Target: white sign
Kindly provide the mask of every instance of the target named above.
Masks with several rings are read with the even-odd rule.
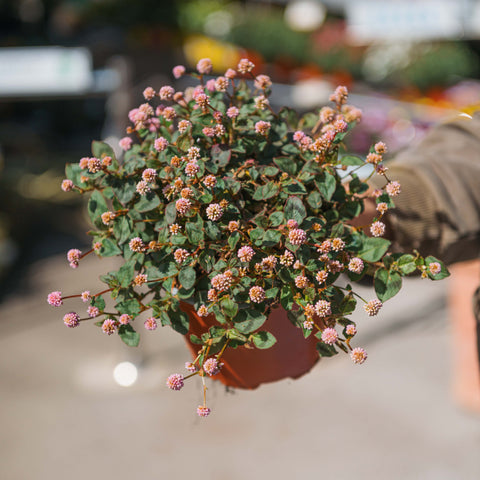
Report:
[[[80,94],[89,90],[93,86],[92,63],[90,52],[85,48],[43,47],[28,48],[23,46],[16,48],[0,48],[0,97],[13,96],[30,96]]]
[[[349,2],[346,7],[348,34],[353,43],[364,44],[379,40],[425,40],[460,37],[464,32],[462,21],[463,15],[462,2],[449,0],[419,0],[415,1],[407,0],[358,0],[354,2]]]

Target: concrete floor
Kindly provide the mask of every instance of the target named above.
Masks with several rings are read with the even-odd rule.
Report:
[[[478,480],[480,476],[480,417],[463,412],[452,401],[450,390],[452,380],[449,329],[444,297],[448,281],[436,282],[414,279],[407,282],[403,291],[386,304],[380,316],[371,318],[360,312],[355,315],[360,331],[358,343],[367,349],[370,357],[363,366],[355,366],[345,354],[320,362],[309,375],[296,379],[265,385],[254,391],[226,392],[223,386],[210,381],[209,400],[212,416],[200,420],[194,411],[201,400],[201,385],[194,379],[180,392],[169,391],[164,384],[167,374],[181,370],[188,354],[181,337],[166,329],[142,333],[141,348],[132,349],[122,344],[119,338],[105,336],[92,324],[69,330],[62,323],[63,314],[79,305],[74,302],[56,310],[44,301],[51,290],[61,289],[65,294],[102,288],[96,277],[112,267],[112,260],[87,259],[76,272],[70,269],[62,256],[34,263],[19,290],[0,304],[0,401],[0,480],[105,479],[125,480],[194,477],[201,480],[260,478],[288,479],[292,478],[426,480]],[[116,385],[112,376],[113,366],[127,359],[140,365],[138,383],[127,388]],[[370,299],[373,292],[364,292]]]

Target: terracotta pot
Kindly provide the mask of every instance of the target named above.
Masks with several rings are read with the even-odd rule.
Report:
[[[274,309],[260,330],[268,330],[276,337],[277,343],[270,349],[247,348],[243,346],[235,348],[227,348],[222,357],[223,367],[220,373],[211,378],[218,380],[228,386],[247,389],[253,389],[264,383],[273,382],[289,377],[295,379],[307,373],[315,365],[319,358],[316,348],[317,339],[313,335],[305,339],[300,329],[293,326],[283,308]],[[200,336],[207,331],[210,326],[218,324],[212,314],[207,317],[199,317],[192,305],[182,302],[180,308],[190,316],[190,325],[189,334]],[[187,336],[186,338],[187,344],[194,358],[198,355],[199,345],[192,344]]]
[[[480,412],[480,374],[477,341],[476,321],[472,306],[472,298],[480,279],[480,260],[458,263],[449,267],[451,274],[449,282],[449,314],[451,322],[452,334],[454,344],[453,355],[453,370],[454,374],[453,385],[454,395],[458,404],[471,411]]]

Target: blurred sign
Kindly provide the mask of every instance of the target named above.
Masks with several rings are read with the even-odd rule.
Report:
[[[464,5],[461,1],[443,0],[404,1],[394,0],[387,1],[383,0],[358,0],[354,2],[349,2],[346,6],[348,33],[353,42],[362,44],[377,40],[422,40],[462,37],[464,32],[463,25]]]
[[[23,47],[19,48],[0,48],[0,97],[17,96],[52,96],[84,93],[90,89],[93,83],[92,64],[90,53],[86,48],[40,47],[29,48]]]

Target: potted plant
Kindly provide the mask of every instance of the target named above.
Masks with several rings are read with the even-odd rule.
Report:
[[[382,221],[401,185],[388,178],[382,159],[386,146],[380,142],[373,146],[365,158],[345,154],[342,140],[360,119],[361,111],[347,104],[347,88],[339,86],[331,97],[333,105],[299,118],[289,107],[276,112],[269,105],[271,82],[267,76],[252,74],[254,66],[247,58],[221,76],[204,82],[213,67],[207,58],[197,64],[198,86],[179,93],[170,86],[143,91],[147,102],[130,112],[131,125],[120,142],[124,158],[116,158],[111,147],[101,142],[92,142],[93,156],[68,165],[62,189],[89,195],[88,210],[93,226],[91,251],[83,253],[73,248],[67,255],[71,267],[77,268],[85,255],[120,256],[124,262],[120,268],[101,277],[107,288],[99,293],[86,292],[65,296],[58,290],[47,295],[49,304],[60,307],[66,298],[79,297],[88,305],[85,317],[73,311],[63,316],[67,327],[77,327],[82,321],[94,321],[106,335],[116,334],[129,346],[139,345],[139,326],[149,330],[168,325],[186,337],[194,358],[186,364],[187,374],[172,374],[167,380],[168,387],[178,391],[188,377],[219,378],[226,384],[247,388],[288,376],[296,377],[308,371],[319,358],[332,356],[343,349],[357,365],[364,362],[368,354],[355,344],[356,325],[348,317],[361,302],[367,315],[376,315],[384,302],[400,290],[403,276],[418,271],[434,280],[449,274],[439,260],[414,254],[389,253],[390,242],[382,237],[386,228]],[[385,177],[385,188],[374,192],[378,213],[367,226],[353,226],[352,221],[362,213],[369,186],[355,172],[369,163],[373,174]],[[358,296],[351,284],[372,274],[377,298],[366,301]],[[106,313],[104,295],[110,295],[115,301],[115,313]],[[211,413],[204,400],[196,412],[202,417]],[[173,69],[176,77],[186,74],[183,66]]]

